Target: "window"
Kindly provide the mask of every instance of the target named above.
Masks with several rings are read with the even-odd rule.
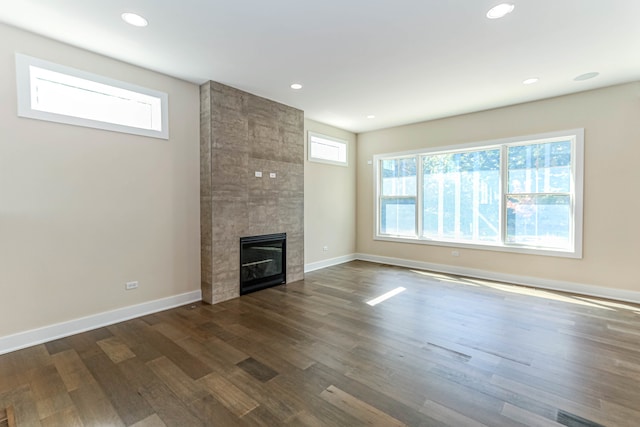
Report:
[[[376,178],[376,239],[542,254],[581,258],[583,129],[570,131],[414,152],[374,156]]]
[[[416,234],[416,203],[417,199],[416,174],[416,157],[391,159],[381,161],[382,173],[381,181],[380,212],[381,218],[380,225],[381,233],[402,236],[412,236]]]
[[[346,166],[348,165],[348,145],[347,141],[332,137],[311,132],[308,132],[308,157],[310,162],[311,161]]]
[[[18,97],[18,115],[24,117],[160,138],[168,139],[168,95],[163,93],[63,66],[16,53],[16,62]]]

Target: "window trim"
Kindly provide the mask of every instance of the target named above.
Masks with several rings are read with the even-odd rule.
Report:
[[[308,161],[318,163],[322,163],[332,165],[347,167],[349,166],[349,143],[347,140],[327,135],[312,131],[307,131],[307,148],[308,156],[307,154]],[[330,160],[314,157],[312,157],[312,149],[311,149],[313,137],[321,138],[338,143],[343,144],[345,148],[345,161],[343,162]]]
[[[23,54],[15,53],[18,108],[18,116],[28,118],[92,128],[163,139],[169,139],[168,119],[168,94],[163,92],[151,89],[88,72],[65,66]],[[160,130],[149,129],[90,119],[75,116],[43,111],[32,108],[31,99],[31,67],[35,67],[98,83],[160,99]]]
[[[568,130],[482,141],[445,146],[437,146],[399,152],[377,154],[373,156],[373,207],[374,211],[373,240],[470,249],[474,249],[548,256],[581,259],[583,242],[583,193],[584,171],[584,128]],[[504,204],[506,180],[506,160],[504,153],[501,157],[500,181],[501,193],[499,220],[500,241],[495,243],[489,242],[465,242],[443,239],[429,239],[421,236],[422,218],[420,212],[422,204],[421,178],[417,178],[416,221],[417,232],[415,237],[386,235],[380,233],[381,167],[381,160],[415,156],[438,153],[454,153],[484,149],[499,148],[504,151],[508,146],[533,144],[546,142],[563,141],[568,139],[572,140],[572,160],[571,167],[572,177],[571,188],[573,197],[571,198],[572,226],[570,231],[572,244],[570,249],[539,248],[518,244],[505,244],[505,225]],[[422,172],[422,162],[418,161],[416,171],[419,177]]]

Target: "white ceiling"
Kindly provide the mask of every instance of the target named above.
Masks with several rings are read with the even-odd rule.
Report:
[[[0,0],[0,21],[86,49],[196,83],[213,80],[304,110],[306,117],[355,132],[360,132],[514,104],[596,88],[640,79],[640,0],[511,0],[516,9],[502,20],[487,20],[485,13],[500,0],[107,0]],[[150,26],[139,29],[124,23],[119,16],[127,10],[147,17]],[[594,71],[601,74],[592,80],[574,81],[575,76]],[[523,79],[538,76],[539,83],[523,86]],[[304,84],[303,90],[294,91],[288,86],[295,81]]]

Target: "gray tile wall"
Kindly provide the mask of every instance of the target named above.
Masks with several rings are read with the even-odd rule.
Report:
[[[239,296],[239,237],[287,232],[287,283],[304,278],[304,225],[303,221],[304,183],[303,171],[304,163],[303,111],[292,108],[215,82],[207,82],[201,86],[201,142],[200,146],[201,204],[201,247],[203,300],[212,304]],[[255,177],[255,171],[262,171],[262,178]],[[269,177],[269,173],[276,173],[275,179]]]

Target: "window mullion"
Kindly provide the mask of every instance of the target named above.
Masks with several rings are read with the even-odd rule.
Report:
[[[423,214],[424,210],[423,203],[423,171],[422,156],[417,155],[416,158],[417,163],[416,168],[416,211],[416,236],[420,239],[422,236],[423,224]]]
[[[500,183],[499,187],[501,191],[500,197],[499,216],[499,228],[500,242],[503,246],[506,242],[506,222],[507,218],[506,211],[507,207],[508,181],[508,165],[507,146],[503,144],[500,149]]]

